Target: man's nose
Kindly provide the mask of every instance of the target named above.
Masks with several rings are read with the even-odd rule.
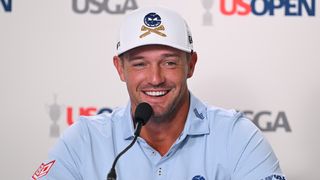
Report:
[[[155,65],[151,67],[148,75],[149,83],[154,86],[158,86],[162,84],[163,82],[164,84],[165,78],[164,73],[159,65]]]

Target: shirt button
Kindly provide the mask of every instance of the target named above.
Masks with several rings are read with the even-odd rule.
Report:
[[[162,174],[162,168],[159,168],[158,173],[159,176],[163,175]]]

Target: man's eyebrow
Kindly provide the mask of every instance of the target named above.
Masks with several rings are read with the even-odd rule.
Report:
[[[128,55],[127,58],[129,62],[132,61],[144,59],[144,57],[143,56],[135,55],[132,56]]]
[[[164,54],[161,56],[162,58],[175,57],[180,57],[180,55],[176,53],[167,53],[169,54]]]
[[[127,58],[129,62],[137,60],[141,60],[145,59],[145,57],[140,55],[132,55],[128,54],[126,58]],[[161,59],[173,57],[180,58],[180,55],[177,53],[164,53],[166,54],[162,54],[160,57]]]

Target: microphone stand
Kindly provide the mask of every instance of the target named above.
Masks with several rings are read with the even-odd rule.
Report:
[[[111,169],[110,170],[110,171],[107,176],[107,180],[116,180],[117,178],[115,167],[116,164],[120,157],[132,147],[136,141],[140,133],[141,129],[143,125],[144,124],[140,121],[137,122],[137,127],[134,134],[134,138],[132,142],[121,152],[117,155],[114,161]]]

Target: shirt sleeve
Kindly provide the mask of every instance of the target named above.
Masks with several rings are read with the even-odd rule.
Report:
[[[266,180],[264,179],[273,180],[285,180],[285,178],[282,174],[280,167],[279,162],[269,143],[262,133],[251,121],[243,117],[239,112],[238,118],[236,118],[234,122],[230,128],[229,135],[230,140],[228,146],[228,151],[232,153],[230,153],[230,162],[232,162],[231,169],[232,173],[232,180]]]
[[[67,129],[50,152],[49,153],[49,157],[47,161],[42,164],[33,176],[33,179],[42,180],[60,180],[64,179],[71,180],[81,180],[83,179],[80,172],[80,167],[81,169],[80,163],[81,163],[80,159],[82,152],[82,148],[84,140],[83,133],[81,133],[81,122],[77,122]]]

